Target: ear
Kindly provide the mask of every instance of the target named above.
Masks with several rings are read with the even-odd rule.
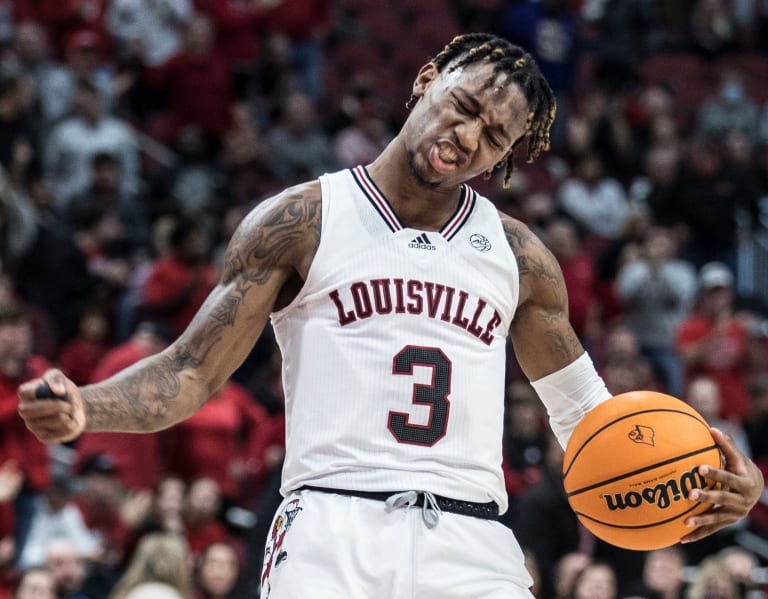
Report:
[[[412,87],[412,96],[418,98],[422,97],[428,88],[437,77],[439,73],[434,62],[429,62],[420,68]]]

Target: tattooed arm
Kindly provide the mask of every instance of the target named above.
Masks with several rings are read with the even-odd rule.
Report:
[[[38,378],[19,387],[19,413],[39,439],[46,442],[71,440],[84,431],[150,432],[166,428],[193,414],[236,370],[251,350],[273,310],[287,303],[306,275],[319,242],[320,228],[320,187],[318,181],[293,188],[261,204],[245,218],[231,239],[224,260],[222,277],[184,333],[164,351],[143,360],[102,382],[79,389],[58,370],[48,371],[43,378],[56,395],[65,396],[66,401],[35,399],[35,389],[42,381]]]
[[[520,300],[510,331],[511,338],[518,363],[529,380],[536,380],[566,366],[583,354],[584,350],[569,322],[567,293],[561,271],[556,259],[540,240],[523,223],[502,214],[502,221],[507,238],[516,257],[520,275]]]

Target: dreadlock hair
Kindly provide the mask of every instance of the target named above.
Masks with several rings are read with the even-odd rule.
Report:
[[[515,169],[513,151],[523,138],[527,137],[527,161],[531,162],[543,151],[547,151],[550,146],[550,129],[555,117],[556,103],[554,95],[548,83],[541,73],[532,56],[519,47],[505,39],[495,35],[486,33],[472,33],[457,36],[438,53],[432,60],[440,73],[445,71],[450,72],[471,64],[483,62],[494,62],[494,71],[485,83],[485,89],[492,86],[500,74],[505,74],[504,84],[516,83],[528,102],[530,111],[526,123],[526,134],[515,142],[507,158],[495,167],[499,167],[506,163],[506,170],[502,187],[508,188],[510,178]],[[412,108],[417,98],[412,96],[406,104],[408,109]],[[492,170],[484,174],[486,179],[492,175]]]

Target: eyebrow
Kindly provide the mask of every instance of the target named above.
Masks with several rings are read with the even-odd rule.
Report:
[[[463,88],[457,86],[451,93],[457,100],[470,105],[471,110],[478,113],[481,112],[482,106],[478,100],[473,95]],[[492,127],[492,128],[502,135],[504,142],[511,145],[513,142],[507,132],[503,124],[499,123]]]

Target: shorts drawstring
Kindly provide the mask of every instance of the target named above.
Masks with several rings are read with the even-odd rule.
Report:
[[[431,492],[423,491],[419,492],[414,490],[410,490],[393,494],[385,500],[385,508],[388,512],[405,507],[406,509],[415,505],[420,494],[424,497],[422,508],[422,517],[425,523],[428,528],[433,528],[438,524],[442,511],[439,506],[435,497]]]

